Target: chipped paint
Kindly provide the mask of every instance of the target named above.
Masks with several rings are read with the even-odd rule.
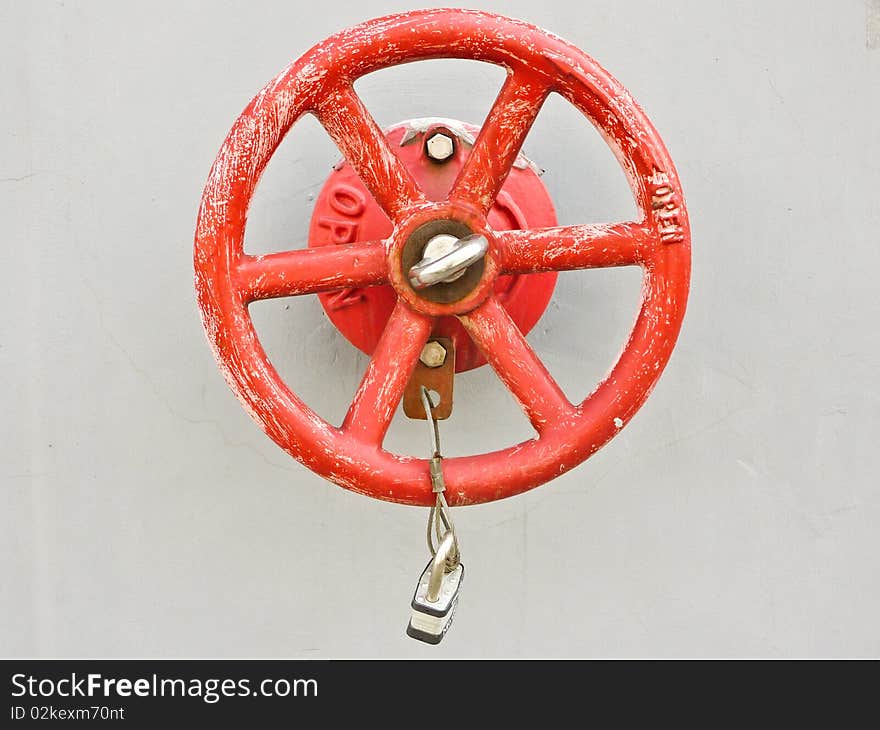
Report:
[[[494,234],[480,288],[455,311],[534,425],[537,437],[497,452],[445,459],[444,470],[450,504],[473,504],[506,497],[537,486],[579,464],[612,438],[644,402],[669,358],[684,314],[689,282],[690,234],[687,212],[675,168],[657,132],[625,89],[589,56],[559,38],[526,23],[478,11],[430,9],[376,19],[338,33],[312,48],[260,91],[236,121],[219,152],[206,184],[196,228],[194,260],[198,301],[206,334],[224,376],[246,409],[272,439],[309,468],[345,488],[388,501],[425,505],[434,502],[426,460],[385,452],[381,442],[437,311],[402,295],[341,427],[332,426],[312,411],[286,386],[267,358],[249,318],[247,303],[256,299],[312,293],[347,286],[367,286],[389,280],[397,289],[393,261],[400,232],[410,223],[440,213],[484,219],[548,93],[559,93],[597,127],[625,171],[643,219],[636,222]],[[527,271],[639,264],[644,270],[643,301],[633,329],[612,371],[580,405],[570,403],[490,292],[494,278],[504,271]],[[504,66],[509,74],[445,206],[429,204],[353,90],[352,83],[363,74],[400,63],[427,58],[468,58]],[[354,244],[329,247],[332,253],[287,252],[252,258],[242,252],[248,206],[263,169],[289,128],[306,112],[316,116],[395,225],[395,234],[380,245]]]

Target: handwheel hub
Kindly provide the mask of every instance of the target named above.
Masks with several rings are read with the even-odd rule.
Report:
[[[520,154],[488,216],[478,216],[465,206],[443,202],[450,191],[480,129],[452,119],[414,119],[391,127],[385,135],[432,205],[415,211],[395,229],[346,161],[335,166],[316,200],[309,233],[309,247],[387,239],[390,286],[347,289],[318,295],[329,318],[351,343],[371,355],[399,296],[417,311],[438,317],[432,335],[452,338],[456,351],[456,371],[461,372],[486,363],[454,315],[469,312],[494,292],[522,332],[530,331],[547,307],[556,282],[556,272],[499,276],[494,231],[547,227],[557,225],[552,202],[533,165]],[[445,281],[418,290],[409,283],[409,270],[425,258],[434,258],[455,241],[472,234],[484,234],[490,243],[485,257]],[[440,155],[437,144],[430,144],[438,135],[454,141]]]
[[[445,318],[456,324],[455,316],[467,313],[480,304],[495,288],[498,268],[494,259],[494,236],[480,217],[451,203],[441,203],[415,212],[409,220],[404,221],[392,235],[388,253],[389,278],[396,293],[418,312],[440,318],[438,324]],[[430,242],[448,236],[458,240],[475,234],[485,236],[489,242],[489,249],[484,256],[465,269],[461,276],[450,282],[440,282],[426,288],[415,288],[410,281],[410,272],[415,265],[423,261]]]

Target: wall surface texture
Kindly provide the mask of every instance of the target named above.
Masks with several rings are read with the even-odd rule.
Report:
[[[469,575],[453,630],[441,646],[432,649],[404,637],[412,588],[425,560],[424,510],[376,502],[330,485],[288,457],[250,420],[218,372],[201,328],[193,290],[192,237],[201,190],[224,134],[250,98],[293,58],[338,29],[411,6],[405,2],[0,2],[0,212],[5,232],[0,250],[0,371],[4,384],[0,478],[0,656],[875,656],[880,654],[880,389],[880,296],[876,285],[880,258],[880,61],[876,3],[851,0],[836,3],[560,2],[471,3],[549,28],[590,53],[632,92],[664,137],[681,176],[693,227],[693,290],[679,344],[652,397],[622,433],[583,466],[528,494],[457,513]],[[580,399],[603,377],[625,340],[640,297],[637,269],[563,273],[550,307],[528,339],[570,396]],[[635,210],[624,176],[594,129],[560,99],[551,99],[524,146],[541,167],[562,223],[623,220]],[[252,311],[276,367],[316,411],[338,422],[368,361],[330,325],[316,298],[262,302]],[[315,121],[295,126],[261,180],[249,220],[247,248],[254,253],[303,246],[314,198],[338,153]],[[442,60],[380,72],[357,86],[380,125],[431,114],[480,123],[501,83],[499,68]],[[526,437],[529,426],[488,367],[458,377],[456,413],[443,427],[444,449],[451,456],[495,449]],[[395,450],[426,456],[424,425],[396,418],[389,440]]]

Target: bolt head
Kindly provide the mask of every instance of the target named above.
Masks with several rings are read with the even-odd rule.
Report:
[[[426,367],[433,368],[439,367],[443,365],[445,361],[447,353],[444,347],[438,342],[433,341],[427,343],[424,347],[420,356],[420,360]]]
[[[426,149],[428,156],[435,161],[444,161],[450,158],[454,152],[454,142],[452,138],[446,134],[438,132],[434,134],[427,140]]]

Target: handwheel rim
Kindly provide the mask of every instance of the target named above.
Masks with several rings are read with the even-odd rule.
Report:
[[[576,466],[612,438],[644,402],[669,359],[684,316],[690,269],[690,230],[676,170],[656,130],[625,89],[585,53],[558,38],[526,23],[476,11],[426,10],[373,20],[330,37],[293,63],[257,95],[234,124],[215,161],[203,195],[196,232],[194,257],[198,300],[207,336],[223,374],[250,414],[279,445],[311,469],[343,487],[384,500],[424,506],[434,501],[426,461],[385,451],[349,421],[337,428],[320,418],[283,383],[261,346],[246,306],[256,284],[247,278],[248,267],[263,260],[243,253],[246,212],[261,172],[289,128],[306,112],[314,112],[326,99],[364,74],[401,62],[434,58],[468,58],[506,66],[511,76],[519,72],[566,98],[597,126],[624,167],[643,220],[614,226],[567,227],[570,249],[555,244],[531,251],[520,231],[498,235],[507,247],[501,255],[504,272],[528,265],[531,271],[546,270],[585,250],[601,265],[615,265],[613,242],[628,234],[636,241],[626,252],[644,271],[643,301],[635,325],[616,364],[596,389],[580,404],[566,409],[558,402],[545,414],[528,413],[539,436],[503,450],[443,460],[450,504],[472,504],[514,495],[539,485]],[[492,296],[477,310],[461,319],[472,335],[485,337],[489,316],[500,322],[504,312]],[[398,300],[398,333],[417,341],[428,336],[431,326]],[[408,194],[405,179],[384,188],[385,203],[393,213],[410,214],[423,203],[410,195],[406,208],[393,197]],[[549,387],[540,397],[553,402],[553,389]],[[368,268],[375,253],[364,249]],[[362,275],[380,277],[378,268]],[[404,371],[393,376],[398,381],[409,375]],[[341,104],[353,102],[343,94]]]

